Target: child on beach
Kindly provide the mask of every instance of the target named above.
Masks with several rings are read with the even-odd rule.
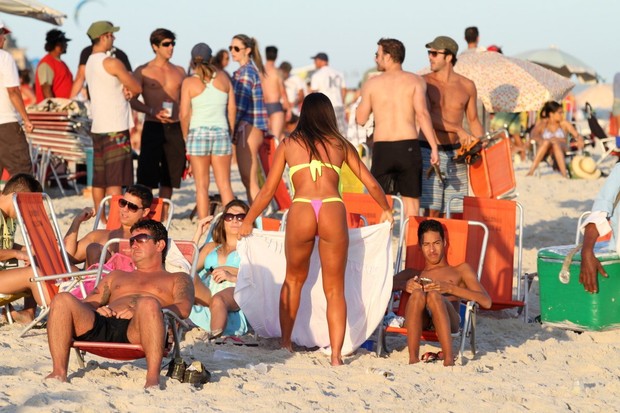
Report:
[[[340,171],[345,161],[366,187],[373,198],[383,209],[380,221],[393,222],[392,212],[382,189],[361,161],[355,149],[339,132],[333,107],[329,99],[322,93],[311,93],[304,100],[298,125],[288,138],[283,139],[275,152],[273,165],[265,184],[256,197],[239,231],[240,236],[248,236],[252,230],[252,224],[260,213],[266,208],[273,196],[288,163],[294,197],[288,216],[285,237],[285,251],[287,263],[286,275],[280,297],[280,323],[282,335],[281,346],[292,352],[291,336],[300,302],[301,291],[308,274],[310,258],[317,235],[323,278],[323,284],[327,302],[327,316],[331,350],[331,365],[343,365],[341,352],[346,328],[346,305],[344,293],[344,275],[349,242],[345,207],[340,195]]]

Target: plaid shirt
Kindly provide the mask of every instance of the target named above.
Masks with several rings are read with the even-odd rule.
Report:
[[[251,124],[255,127],[265,132],[267,131],[267,123],[268,115],[264,103],[262,87],[259,74],[257,69],[251,61],[234,72],[233,79],[234,92],[237,107],[236,118],[236,126],[241,121],[245,121]]]

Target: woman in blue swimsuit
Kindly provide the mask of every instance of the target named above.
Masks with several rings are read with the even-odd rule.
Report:
[[[304,100],[298,125],[288,138],[283,139],[275,152],[273,164],[265,184],[258,194],[239,231],[241,237],[251,234],[253,221],[267,206],[273,196],[287,163],[290,169],[291,182],[294,186],[294,199],[287,218],[285,241],[285,251],[287,264],[285,280],[280,295],[280,322],[282,335],[281,346],[292,352],[291,336],[300,301],[301,291],[308,274],[310,258],[317,237],[323,280],[323,285],[327,301],[327,316],[331,349],[331,365],[343,365],[341,352],[345,333],[347,312],[344,291],[344,275],[349,242],[345,207],[340,195],[340,172],[343,162],[347,163],[383,210],[381,221],[393,222],[392,214],[383,190],[361,161],[356,150],[339,132],[332,104],[323,93],[311,93]]]
[[[248,324],[245,316],[234,299],[233,295],[236,283],[240,259],[236,250],[239,228],[248,211],[248,207],[243,201],[233,200],[226,205],[222,216],[215,225],[213,232],[213,241],[206,244],[200,251],[198,269],[198,276],[194,278],[195,296],[195,303],[189,318],[193,323],[207,331],[211,340],[222,335],[242,335],[248,332]],[[202,235],[208,230],[214,217],[208,216],[200,221],[193,240],[198,244]]]

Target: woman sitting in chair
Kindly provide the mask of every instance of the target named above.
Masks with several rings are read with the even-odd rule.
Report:
[[[201,249],[198,261],[198,276],[194,278],[195,296],[195,302],[189,318],[193,323],[209,332],[209,339],[215,339],[222,335],[242,335],[248,332],[248,324],[245,316],[234,299],[233,295],[238,273],[240,258],[236,250],[239,228],[249,209],[243,201],[233,200],[227,204],[221,217],[215,224],[213,231],[213,241],[208,243]],[[214,217],[209,216],[199,221],[193,240],[198,244],[202,235],[209,229]]]
[[[531,134],[532,138],[536,143],[538,148],[535,158],[527,175],[531,177],[542,160],[549,154],[553,156],[559,170],[563,177],[568,177],[565,156],[567,150],[569,133],[574,138],[577,149],[581,150],[584,146],[584,140],[578,133],[571,123],[565,120],[562,105],[554,101],[549,101],[545,103],[541,112],[541,118],[536,124],[532,130]]]

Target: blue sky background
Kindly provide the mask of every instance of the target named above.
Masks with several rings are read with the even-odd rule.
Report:
[[[279,61],[288,60],[295,66],[312,64],[311,56],[320,51],[328,53],[331,65],[344,72],[349,86],[356,85],[364,71],[374,66],[373,59],[379,37],[393,37],[403,41],[407,49],[405,69],[415,71],[428,65],[424,45],[438,35],[452,36],[463,50],[466,46],[463,37],[464,29],[472,24],[479,28],[482,47],[497,43],[508,56],[554,45],[586,62],[609,82],[620,68],[620,37],[615,30],[620,19],[620,0],[614,0],[521,0],[517,2],[498,0],[436,0],[424,1],[312,0],[308,1],[262,0],[211,1],[207,0],[90,0],[83,4],[76,21],[73,14],[80,0],[40,0],[48,5],[66,13],[68,17],[61,29],[72,39],[65,59],[72,71],[76,70],[80,50],[90,43],[85,33],[90,24],[97,20],[110,20],[121,27],[115,44],[127,53],[134,67],[151,59],[152,55],[148,41],[151,30],[164,26],[177,34],[177,44],[173,61],[186,67],[192,45],[204,41],[215,50],[229,46],[232,35],[243,33],[256,37],[263,52],[266,45],[276,45],[279,49]],[[41,58],[45,53],[43,49],[45,33],[54,26],[36,20],[0,13],[1,18],[13,32],[19,46],[27,48],[28,58]],[[237,63],[231,62],[229,73],[237,69]]]

